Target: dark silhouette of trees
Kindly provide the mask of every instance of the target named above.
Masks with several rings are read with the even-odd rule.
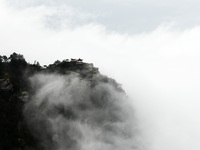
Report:
[[[8,57],[4,55],[0,57],[0,150],[43,150],[42,146],[38,147],[38,143],[37,139],[35,139],[33,135],[29,130],[26,123],[24,121],[23,115],[23,111],[24,101],[20,100],[20,96],[23,91],[32,92],[29,81],[29,77],[39,72],[42,73],[51,73],[51,72],[55,73],[66,74],[75,73],[79,74],[83,78],[91,78],[96,72],[92,72],[95,68],[91,65],[86,63],[78,63],[75,61],[70,61],[67,59],[62,61],[56,60],[54,63],[44,67],[40,66],[39,62],[35,61],[37,63],[31,64],[26,62],[23,55],[14,52]],[[11,85],[12,88],[6,90],[2,90],[1,86],[5,83]]]

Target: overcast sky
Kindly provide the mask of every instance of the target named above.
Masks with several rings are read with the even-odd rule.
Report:
[[[167,0],[150,0],[152,1],[144,0],[100,0],[102,1],[87,0],[83,1],[79,0],[39,0],[7,0],[9,4],[14,7],[21,8],[34,7],[43,5],[47,6],[60,7],[65,6],[70,7],[77,13],[78,11],[82,15],[87,13],[88,17],[82,18],[71,18],[72,23],[78,25],[85,23],[98,23],[103,25],[109,30],[116,31],[122,33],[126,33],[130,34],[144,32],[149,32],[153,30],[159,26],[163,24],[173,24],[178,29],[184,29],[193,27],[199,24],[200,20],[198,14],[199,13],[200,1],[196,0]],[[62,15],[62,19],[68,19],[66,15],[66,10],[69,14],[69,10],[64,9],[58,11],[63,15],[54,14],[50,19],[55,19],[59,20]],[[56,27],[60,26],[58,21],[57,23],[49,24],[51,26]]]
[[[102,1],[89,0],[0,0],[0,49],[1,55],[9,55],[14,52],[20,53],[24,55],[28,62],[33,63],[35,59],[43,65],[51,63],[58,59],[61,60],[68,58],[82,58],[84,61],[93,63],[99,68],[102,73],[114,78],[122,84],[127,93],[132,99],[133,103],[144,138],[150,150],[200,150],[200,108],[200,66],[200,21],[199,17],[200,9],[200,1],[196,0],[153,0],[149,1],[145,0],[100,0]]]

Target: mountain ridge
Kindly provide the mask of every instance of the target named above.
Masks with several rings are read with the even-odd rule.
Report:
[[[0,134],[0,149],[5,150],[30,150],[35,149],[39,150],[48,149],[44,146],[42,146],[37,138],[32,132],[28,126],[24,117],[24,105],[29,102],[32,96],[35,91],[32,87],[30,82],[30,78],[35,75],[40,74],[45,74],[43,75],[51,74],[69,76],[71,75],[76,77],[89,83],[90,83],[91,89],[97,85],[101,83],[106,83],[111,84],[113,88],[117,91],[123,93],[124,92],[120,85],[115,80],[108,77],[100,74],[99,69],[93,66],[93,64],[84,62],[80,59],[74,59],[68,60],[68,59],[61,61],[58,60],[51,64],[47,66],[40,66],[39,62],[35,61],[33,65],[26,62],[23,55],[14,53],[9,56],[0,56]],[[93,103],[99,107],[103,107],[100,101],[98,103],[97,101]],[[85,109],[84,106],[80,109]]]

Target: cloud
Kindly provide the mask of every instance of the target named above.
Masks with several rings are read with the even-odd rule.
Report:
[[[92,22],[96,22],[105,26],[110,30],[114,30],[121,33],[127,33],[129,34],[145,32],[149,32],[153,30],[159,26],[163,22],[176,22],[177,28],[181,28],[182,30],[193,27],[200,24],[200,21],[198,16],[199,10],[198,6],[199,2],[195,0],[190,1],[189,6],[187,0],[183,1],[176,0],[176,1],[160,1],[155,0],[151,1],[141,0],[142,1],[134,0],[127,0],[123,1],[119,0],[108,0],[96,1],[88,0],[84,1],[78,0],[74,1],[68,0],[59,0],[55,1],[51,0],[28,0],[30,1],[22,0],[17,1],[15,0],[7,0],[6,3],[11,7],[16,9],[22,9],[32,7],[37,7],[43,5],[50,7],[60,7],[65,6],[69,7],[73,9],[75,8],[75,13],[79,12],[83,13],[87,16],[89,14],[93,16],[83,20],[87,23]],[[72,16],[73,24],[74,25],[82,23],[82,21],[77,22],[77,15],[74,19]],[[56,22],[60,22],[63,18],[60,21],[54,14],[54,19],[57,18]],[[59,24],[55,23],[54,26]],[[65,11],[61,12],[65,14]]]
[[[31,130],[36,137],[40,139],[41,145],[46,149],[61,150],[68,149],[72,150],[76,149],[87,150],[92,150],[94,149],[99,150],[104,149],[109,150],[114,149],[121,150],[122,148],[128,150],[132,149],[139,150],[142,146],[138,128],[135,121],[133,111],[128,102],[128,100],[124,93],[120,92],[110,79],[106,79],[109,81],[104,83],[105,77],[98,75],[91,79],[93,80],[82,79],[74,75],[68,75],[64,76],[56,74],[38,74],[30,78],[35,95],[34,93],[31,101],[25,105],[25,109],[24,114]]]
[[[143,127],[144,136],[151,150],[169,149],[176,150],[178,149],[185,150],[191,149],[198,150],[200,146],[198,139],[200,138],[199,117],[199,98],[200,72],[199,68],[200,46],[199,42],[200,30],[200,26],[197,26],[183,30],[179,30],[171,26],[162,24],[154,30],[137,34],[122,34],[115,31],[108,30],[104,25],[92,22],[79,25],[74,28],[69,28],[65,26],[59,30],[46,27],[46,16],[54,14],[56,10],[48,6],[40,6],[16,10],[4,5],[3,1],[1,1],[0,10],[0,20],[2,20],[0,26],[0,47],[1,54],[9,55],[14,51],[23,54],[28,61],[33,63],[36,58],[41,64],[46,64],[53,63],[56,59],[75,58],[82,58],[87,62],[92,62],[95,66],[99,67],[101,72],[114,78],[123,85],[128,95],[133,99],[133,103],[141,127]]]
[[[44,64],[54,60],[56,55],[57,59],[64,59],[62,54],[64,53],[69,57],[73,57],[78,54],[80,56],[89,59],[87,54],[92,54],[93,57],[92,61],[96,60],[100,61],[101,57],[94,57],[93,54],[99,53],[102,49],[106,52],[108,60],[114,58],[113,55],[119,57],[124,55],[126,57],[127,53],[131,54],[129,59],[148,59],[172,57],[182,57],[190,55],[191,59],[198,56],[198,41],[196,40],[198,37],[199,28],[198,26],[194,28],[183,31],[185,32],[174,31],[162,25],[152,32],[132,35],[120,34],[116,32],[108,31],[104,25],[93,23],[89,23],[77,25],[73,28],[70,27],[71,19],[75,16],[81,20],[82,16],[87,18],[90,14],[86,15],[81,13],[75,14],[76,10],[70,8],[65,10],[66,11],[66,15],[61,15],[63,10],[69,7],[62,7],[60,8],[44,6],[32,7],[17,11],[17,10],[6,8],[2,2],[1,15],[1,20],[3,20],[0,26],[1,32],[1,41],[2,49],[6,49],[8,54],[13,51],[17,51],[21,52],[32,61],[30,54]],[[39,57],[37,54],[42,52],[44,56],[46,54],[48,58]],[[55,24],[55,28],[47,28],[54,26]],[[9,44],[11,40],[13,44]],[[34,52],[36,53],[30,53],[30,51]],[[56,30],[60,28],[60,30]]]

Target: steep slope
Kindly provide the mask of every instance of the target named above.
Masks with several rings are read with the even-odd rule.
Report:
[[[1,56],[0,67],[0,149],[6,150],[21,149],[30,150],[28,149],[43,150],[83,150],[94,149],[98,150],[103,149],[108,150],[115,149],[120,150],[123,148],[128,149],[138,149],[138,142],[136,137],[137,133],[136,125],[134,125],[132,109],[128,103],[126,95],[120,85],[114,80],[100,74],[97,67],[96,69],[93,64],[85,63],[80,59],[63,60],[62,62],[56,61],[48,66],[41,67],[37,61],[35,64],[28,64],[22,55],[14,53],[8,58],[5,56]]]

